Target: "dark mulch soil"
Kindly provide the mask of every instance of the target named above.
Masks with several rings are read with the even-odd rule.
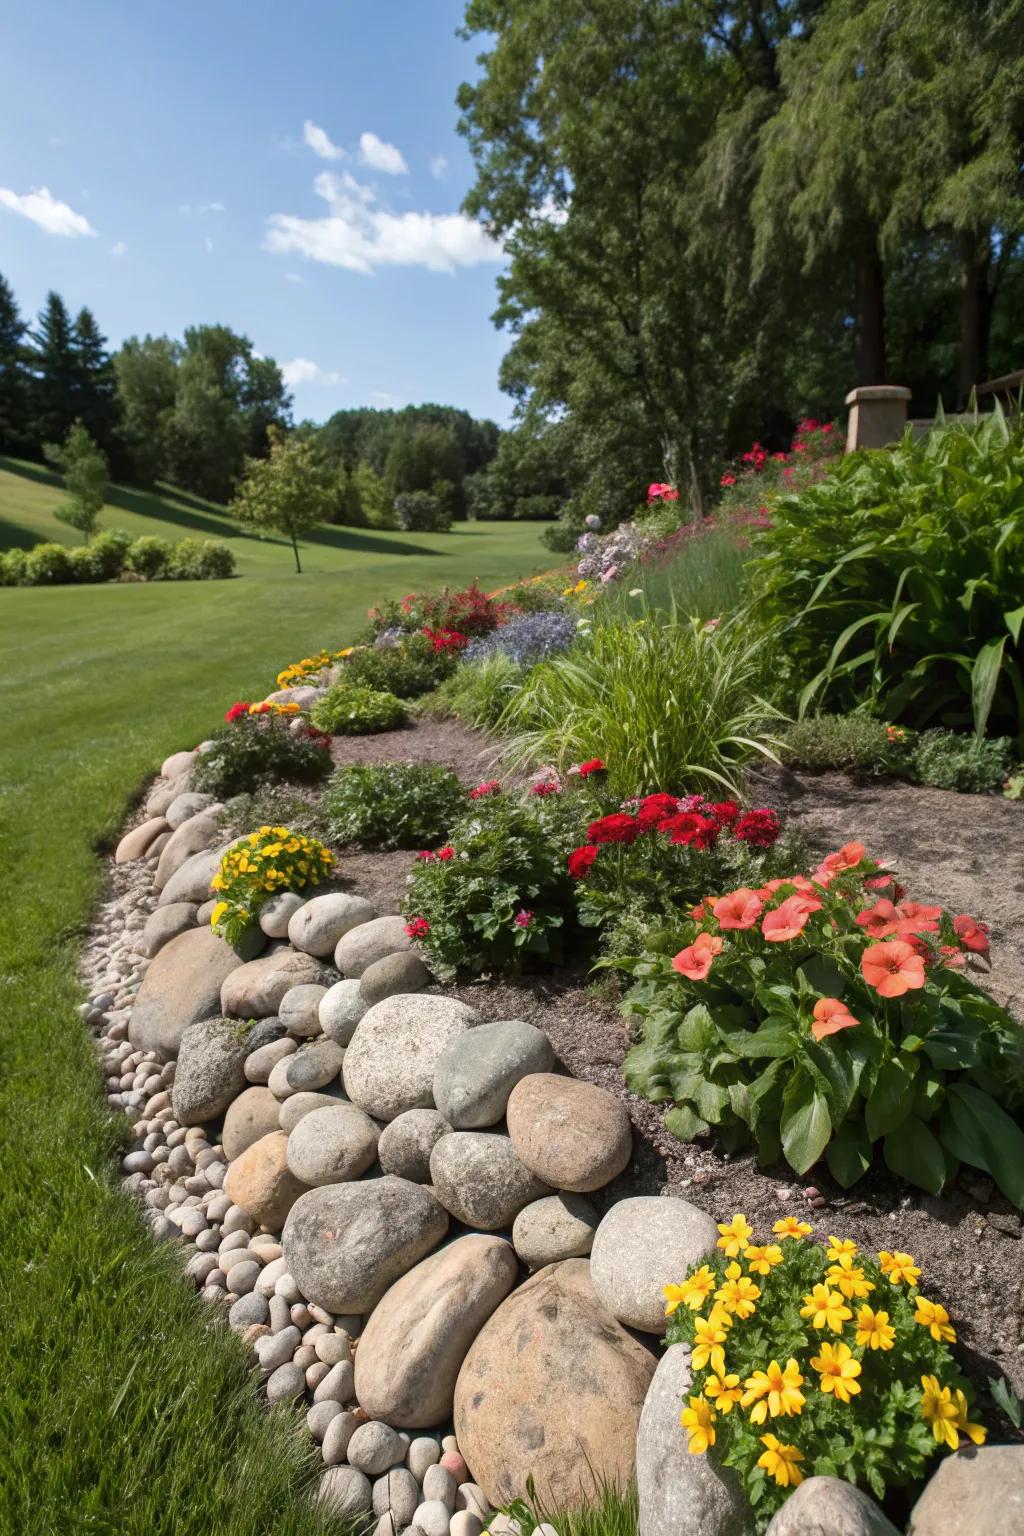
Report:
[[[355,736],[337,736],[332,739],[331,754],[337,765],[385,762],[433,762],[448,767],[466,784],[475,784],[488,777],[494,776],[495,746],[483,733],[473,731],[453,720],[441,720],[425,716],[410,721],[399,730]]]

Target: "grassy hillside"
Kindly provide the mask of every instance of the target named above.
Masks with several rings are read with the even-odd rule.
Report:
[[[296,576],[288,547],[234,537],[242,577],[228,581],[3,590],[0,594],[0,648],[9,684],[4,714],[0,847],[5,899],[0,906],[0,1169],[0,1271],[6,1279],[4,1340],[0,1347],[0,1416],[10,1454],[0,1499],[0,1529],[61,1533],[88,1529],[100,1536],[263,1536],[309,1536],[337,1528],[297,1498],[317,1462],[286,1411],[261,1411],[238,1339],[210,1325],[193,1293],[173,1281],[175,1254],[154,1248],[116,1184],[115,1126],[107,1111],[92,1045],[77,1016],[76,953],[98,891],[101,871],[95,850],[111,841],[138,786],[170,751],[196,742],[216,726],[235,697],[262,697],[283,665],[322,645],[340,646],[358,630],[368,606],[384,597],[442,583],[499,586],[549,565],[536,525],[461,525],[452,534],[415,537],[327,529],[308,546],[310,573]],[[104,524],[169,536],[234,533],[218,510],[177,496],[117,492]],[[0,479],[0,519],[13,542],[76,537],[51,517],[60,493],[42,472],[17,469]]]

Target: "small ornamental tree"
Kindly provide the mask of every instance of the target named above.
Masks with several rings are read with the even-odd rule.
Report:
[[[297,539],[318,524],[329,520],[334,510],[337,491],[313,441],[283,434],[278,428],[268,429],[271,445],[269,458],[247,459],[244,477],[228,511],[260,537],[268,537],[276,532],[291,540],[297,572],[302,573]]]
[[[91,437],[81,421],[76,421],[63,445],[47,444],[44,450],[45,458],[63,475],[69,501],[56,510],[56,517],[81,532],[87,543],[96,530],[106,494],[108,471],[108,459]]]

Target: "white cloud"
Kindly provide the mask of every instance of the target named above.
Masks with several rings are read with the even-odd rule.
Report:
[[[436,214],[425,212],[394,213],[374,206],[376,200],[373,189],[359,183],[349,172],[339,176],[326,171],[315,178],[314,191],[329,204],[330,212],[325,218],[308,218],[282,213],[270,215],[264,246],[275,254],[287,253],[368,275],[381,266],[425,267],[430,270],[452,273],[459,268],[502,260],[503,250],[479,222],[463,214]]]
[[[0,187],[0,205],[29,219],[50,234],[72,238],[80,236],[96,236],[96,232],[84,216],[75,212],[69,205],[54,198],[47,187],[41,187],[21,196],[9,188]]]
[[[401,153],[396,146],[383,141],[372,132],[364,132],[360,138],[360,158],[363,164],[381,173],[391,175],[408,174],[408,167]]]
[[[323,386],[331,386],[345,383],[343,378],[337,371],[322,369],[315,361],[302,357],[297,357],[282,364],[281,369],[283,381],[288,388],[306,384],[313,384]]]
[[[209,237],[204,237],[204,247],[207,254],[212,254],[214,250],[214,241]]]
[[[116,241],[109,249],[109,254],[115,257],[120,257],[126,254],[128,248],[125,242],[121,241]]]
[[[306,120],[303,127],[304,143],[313,150],[316,155],[323,159],[334,161],[346,158],[346,151],[332,142],[325,130],[317,126],[310,120]]]
[[[290,283],[305,286],[305,280],[300,273],[293,272],[287,272],[285,275],[285,280]]]
[[[212,213],[222,213],[227,210],[223,201],[217,200],[195,204],[185,203],[180,204],[178,210],[181,215],[204,215]]]
[[[448,164],[447,158],[442,154],[436,154],[429,160],[429,168],[431,176],[438,180],[444,179]]]
[[[550,193],[535,210],[535,217],[556,226],[561,226],[565,224],[570,216],[568,209],[558,204]]]

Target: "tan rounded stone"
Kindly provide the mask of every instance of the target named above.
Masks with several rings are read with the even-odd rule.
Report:
[[[221,1002],[224,1013],[244,1018],[261,1018],[275,1015],[285,995],[296,986],[322,982],[323,973],[320,964],[312,956],[282,947],[267,955],[239,966],[221,992]]]
[[[229,1162],[237,1159],[256,1142],[279,1129],[279,1102],[266,1086],[255,1086],[246,1089],[234,1099],[225,1112],[221,1141]]]
[[[176,1056],[185,1030],[190,1024],[220,1015],[220,991],[224,979],[242,963],[227,944],[207,927],[188,930],[164,944],[150,964],[137,995],[129,1027],[129,1039],[136,1048],[156,1051],[166,1059]]]
[[[250,1146],[230,1164],[224,1185],[225,1194],[258,1224],[275,1231],[280,1230],[293,1204],[307,1188],[290,1170],[287,1161],[288,1137],[279,1130],[264,1136]]]
[[[115,863],[120,864],[133,861],[144,857],[156,839],[170,830],[168,822],[161,815],[152,817],[129,831],[120,839],[115,852]]]
[[[631,1123],[623,1103],[611,1093],[591,1083],[549,1073],[537,1073],[524,1078],[512,1089],[507,1108],[508,1131],[520,1160],[550,1187],[584,1194],[604,1187],[626,1167],[632,1151]]]

